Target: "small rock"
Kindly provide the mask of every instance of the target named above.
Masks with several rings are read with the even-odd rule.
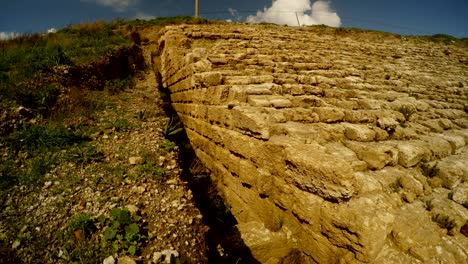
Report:
[[[134,205],[127,205],[126,207],[128,211],[132,214],[136,214],[138,211],[138,207]]]
[[[415,198],[416,198],[414,194],[410,192],[405,192],[407,191],[403,192],[402,197],[406,202],[410,203],[414,202]]]
[[[113,256],[110,256],[108,257],[103,260],[103,264],[115,264],[115,258],[114,260]]]
[[[19,247],[20,245],[20,241],[19,240],[15,240],[12,245],[12,249],[15,249]]]
[[[47,188],[51,186],[52,185],[52,181],[47,181],[46,183],[45,181],[44,187]]]
[[[159,263],[159,261],[160,261],[162,257],[162,253],[160,252],[156,252],[153,254],[152,261],[155,263]]]
[[[122,256],[124,257],[119,257],[118,260],[118,264],[136,264],[136,263],[133,259],[128,256]]]
[[[106,134],[104,134],[103,137],[103,139],[108,139],[110,137]]]
[[[144,164],[145,160],[141,157],[130,157],[129,159],[129,163],[132,165],[140,165]]]
[[[173,185],[177,184],[177,180],[175,179],[170,179],[172,180],[168,180],[167,179],[166,184]]]
[[[146,188],[142,186],[137,186],[139,187],[134,187],[134,188],[136,191],[137,192],[140,194],[143,194],[146,190]]]
[[[164,262],[170,264],[171,262],[171,257],[173,256],[177,258],[178,256],[179,258],[179,253],[177,251],[173,250],[164,250],[160,253],[165,256],[164,260],[166,261]]]

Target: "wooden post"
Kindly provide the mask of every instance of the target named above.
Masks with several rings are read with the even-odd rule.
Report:
[[[195,17],[198,18],[199,16],[199,0],[195,0]]]

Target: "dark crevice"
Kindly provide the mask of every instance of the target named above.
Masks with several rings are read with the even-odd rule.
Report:
[[[210,176],[209,171],[196,156],[184,129],[183,131],[168,137],[168,139],[176,143],[179,147],[179,164],[183,171],[181,178],[188,183],[189,188],[192,190],[196,206],[201,212],[203,216],[203,221],[205,225],[209,226],[209,230],[206,235],[206,240],[208,244],[208,263],[225,264],[233,263],[238,264],[245,263],[252,264],[259,263],[252,255],[251,251],[245,244],[237,227],[237,222],[222,198],[219,194]],[[163,86],[161,72],[155,72],[157,83],[163,102],[163,109],[168,117],[178,118],[177,112],[173,109],[169,89]],[[219,246],[221,246],[223,254],[220,253]],[[153,69],[158,69],[157,65]]]

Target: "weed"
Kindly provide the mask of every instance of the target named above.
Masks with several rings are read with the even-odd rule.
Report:
[[[45,155],[41,155],[32,159],[28,160],[26,164],[26,168],[18,175],[18,179],[19,183],[24,184],[34,184],[42,182],[44,176],[52,167],[58,163],[55,155],[51,154],[47,154]]]
[[[15,132],[6,139],[8,146],[17,152],[22,151],[26,151],[31,153],[36,152],[41,152],[62,149],[77,143],[81,143],[89,138],[77,132],[75,132],[59,127],[54,127],[50,125],[29,125],[20,130]]]
[[[280,216],[275,219],[275,221],[274,226],[272,230],[274,232],[278,232],[283,227],[284,223],[284,221],[285,221],[283,216]]]
[[[70,222],[69,223],[69,231],[74,234],[75,238],[79,240],[89,239],[93,233],[97,230],[95,223],[90,214],[79,214],[72,218]]]
[[[116,131],[120,132],[129,130],[131,126],[130,125],[127,119],[117,119],[117,120],[113,122],[113,129],[114,127]]]
[[[104,89],[110,94],[112,95],[117,94],[133,86],[133,81],[128,79],[114,79],[106,82],[105,87]]]
[[[15,94],[17,102],[21,105],[36,111],[42,115],[46,115],[57,101],[60,94],[60,90],[55,85],[49,84],[44,86],[34,87],[18,87]]]
[[[163,177],[165,173],[164,169],[154,164],[154,162],[150,160],[146,163],[142,165],[139,165],[137,168],[138,177],[150,177],[152,176],[158,178],[156,179],[160,179]]]
[[[65,157],[66,160],[74,162],[81,165],[102,160],[103,156],[101,152],[97,150],[97,148],[89,144],[86,144],[82,145],[76,145],[70,149],[66,152]]]
[[[426,200],[425,202],[425,206],[428,211],[430,211],[434,208],[434,204],[433,204],[432,200]]]
[[[409,121],[411,117],[416,111],[414,107],[413,106],[405,105],[404,105],[400,107],[399,106],[398,110],[401,114],[402,113],[405,118],[406,121]]]
[[[160,145],[160,146],[163,150],[165,152],[169,152],[175,148],[176,147],[176,143],[175,143],[171,141],[166,139],[165,142]]]
[[[435,222],[442,228],[444,228],[448,230],[450,235],[452,233],[452,229],[454,229],[457,225],[455,221],[448,216],[439,214],[436,215],[432,217],[432,219]]]
[[[422,163],[420,167],[423,175],[430,178],[436,177],[439,174],[440,170],[437,166],[437,163],[436,163],[432,165],[428,163]]]
[[[113,208],[110,213],[110,218],[106,218],[105,216],[100,216],[99,220],[105,227],[101,241],[102,246],[105,247],[111,246],[114,252],[119,253],[119,252],[128,253],[135,255],[139,248],[145,244],[148,240],[146,228],[142,224],[143,222],[141,217],[137,215],[131,215],[127,209]]]
[[[398,193],[401,189],[402,186],[401,181],[402,181],[400,177],[399,177],[394,181],[396,182],[391,183],[389,186],[393,192]]]
[[[18,172],[16,164],[14,160],[14,159],[11,158],[6,160],[2,160],[0,163],[0,190],[5,190],[9,187],[13,185],[17,182],[17,176]]]
[[[146,121],[147,117],[147,115],[146,110],[142,110],[138,111],[135,115],[135,118],[141,121]]]
[[[167,138],[171,136],[173,136],[183,131],[182,123],[181,122],[178,116],[174,115],[173,114],[168,122],[165,127],[165,137]]]

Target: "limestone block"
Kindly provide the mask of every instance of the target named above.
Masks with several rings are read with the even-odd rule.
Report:
[[[332,123],[338,122],[343,120],[344,116],[344,114],[343,110],[337,108],[325,107],[321,107],[317,108],[312,108],[318,115],[321,122]]]
[[[391,145],[374,143],[365,143],[352,142],[350,141],[345,144],[354,151],[360,159],[364,161],[367,165],[369,169],[373,170],[377,169],[378,170],[383,168],[388,165],[393,166],[398,165],[399,154],[397,149]]]
[[[355,152],[351,149],[339,142],[330,142],[324,145],[326,149],[326,153],[336,157],[339,157],[344,160],[351,165],[353,171],[364,171],[368,168],[367,167],[366,163],[358,159],[358,157]]]
[[[327,200],[337,201],[348,200],[360,189],[353,174],[350,164],[339,158],[326,153],[325,148],[315,143],[314,144],[291,146],[286,148],[286,160],[287,164],[286,173],[289,182],[301,189],[315,194]]]
[[[441,233],[437,226],[431,221],[429,216],[421,203],[414,203],[412,204],[408,204],[401,208],[396,216],[393,229],[391,234],[391,238],[399,249],[403,252],[407,252],[420,261],[426,262],[438,255],[436,246],[441,240]]]
[[[322,232],[334,246],[347,248],[354,253],[356,259],[363,262],[372,262],[377,256],[384,246],[387,235],[391,232],[394,222],[395,217],[392,211],[391,206],[388,202],[388,198],[382,195],[377,195],[368,197],[361,197],[353,199],[347,203],[339,205],[335,204],[323,204],[321,212],[321,224]]]
[[[377,126],[387,131],[393,131],[399,126],[399,122],[396,119],[387,117],[382,117],[384,118],[379,118],[377,121]]]
[[[248,111],[245,109],[237,107],[231,110],[232,122],[232,127],[246,132],[256,137],[267,139],[270,137],[270,133],[266,123],[266,119],[265,115],[263,115]]]
[[[449,142],[453,154],[459,153],[460,149],[465,146],[465,139],[461,136],[452,135],[442,134],[437,134],[437,136],[438,136]]]
[[[448,199],[448,195],[451,194],[449,190],[441,188],[438,189],[435,189],[431,196],[426,198],[426,203],[433,221],[437,223],[442,229],[446,229],[449,235],[455,235],[459,234],[461,227],[465,225],[468,220],[468,209],[454,201]]]
[[[195,74],[194,76],[196,80],[202,87],[209,87],[218,85],[222,83],[223,77],[221,73],[219,72],[202,72],[204,73]]]
[[[453,189],[453,193],[452,200],[456,202],[463,206],[468,207],[468,182],[464,182]]]
[[[285,98],[273,98],[269,100],[273,106],[273,107],[278,108],[287,108],[292,106],[292,105],[291,101]]]
[[[419,141],[410,141],[406,142],[399,142],[396,146],[399,152],[399,164],[407,168],[417,165],[421,160],[425,160],[429,159],[430,155],[430,151],[424,143]]]
[[[437,167],[439,171],[437,176],[442,180],[442,186],[448,189],[452,189],[464,181],[464,172],[462,168],[467,165],[459,161],[450,159],[445,159],[438,163]]]
[[[430,136],[421,136],[420,139],[428,143],[431,152],[433,157],[439,158],[443,158],[448,156],[454,153],[451,144],[444,138],[439,135],[441,134],[434,134]]]
[[[371,111],[355,110],[345,110],[344,122],[345,121],[351,123],[373,123],[376,121],[376,117],[375,113]]]
[[[250,249],[254,257],[261,263],[279,263],[280,260],[288,255],[292,248],[294,248],[294,244],[292,241],[288,240],[286,234],[279,232],[273,232],[268,229],[260,222],[250,222],[246,223],[242,223],[237,225],[243,241]]]
[[[365,125],[361,125],[345,123],[343,125],[345,129],[345,135],[348,139],[356,141],[365,142],[369,142],[374,140],[376,135],[375,131],[369,128]]]
[[[250,105],[256,107],[268,107],[272,106],[272,102],[269,100],[267,96],[263,96],[249,95],[247,101],[249,104]]]

